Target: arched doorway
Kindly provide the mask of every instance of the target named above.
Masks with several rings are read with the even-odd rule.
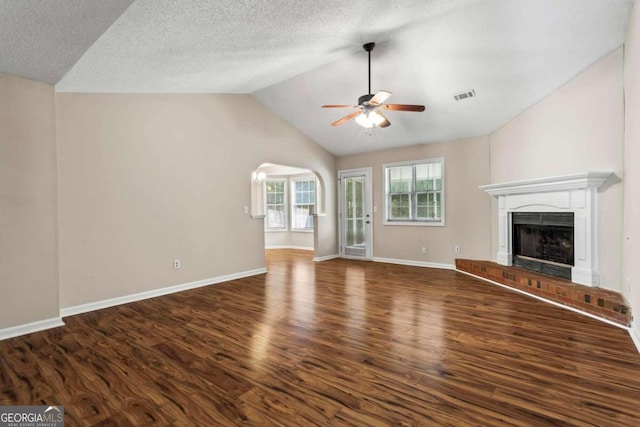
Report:
[[[317,214],[323,212],[324,206],[322,181],[314,171],[293,166],[268,163],[263,163],[252,173],[252,217],[264,217],[265,249],[300,249],[313,251],[315,247],[315,234],[317,230]]]

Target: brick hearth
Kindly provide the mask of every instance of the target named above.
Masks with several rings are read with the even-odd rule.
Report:
[[[623,296],[616,292],[599,288],[576,284],[569,281],[540,274],[516,267],[500,265],[494,262],[462,259],[456,259],[456,268],[460,271],[466,272],[540,297],[558,303],[574,308],[625,326],[630,325],[632,318],[631,311]]]

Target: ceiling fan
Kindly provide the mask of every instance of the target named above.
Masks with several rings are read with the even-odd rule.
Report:
[[[363,44],[364,51],[368,52],[368,93],[359,97],[357,105],[323,105],[322,108],[355,108],[357,110],[332,123],[331,126],[337,126],[352,119],[361,126],[366,128],[379,127],[383,128],[387,127],[391,124],[386,117],[382,114],[380,110],[405,111],[421,112],[425,110],[425,106],[421,105],[397,104],[385,104],[384,102],[391,96],[391,92],[380,90],[375,95],[371,93],[371,52],[375,46],[374,42]]]

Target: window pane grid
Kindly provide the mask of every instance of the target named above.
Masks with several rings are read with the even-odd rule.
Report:
[[[441,192],[425,192],[416,194],[417,204],[416,202],[417,212],[416,217],[421,220],[441,220]]]

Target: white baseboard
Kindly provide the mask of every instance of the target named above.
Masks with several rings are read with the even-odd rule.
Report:
[[[264,247],[266,248],[264,249],[290,249],[307,250],[312,251],[315,249],[312,247],[301,246],[289,245],[269,245]]]
[[[318,257],[314,257],[313,260],[315,262],[320,262],[338,258],[340,258],[340,255],[338,254],[331,254],[333,255],[329,255]]]
[[[640,332],[638,329],[640,325],[635,324],[638,322],[634,322],[630,328],[629,329],[629,333],[634,344],[635,344],[636,348],[640,354]]]
[[[565,305],[525,291],[505,285],[495,281],[461,270],[456,270],[459,272],[474,277],[478,279],[524,295],[559,307],[600,321],[626,330],[630,333],[632,332],[631,328],[609,320],[575,308],[570,306]]]
[[[252,270],[192,282],[139,293],[109,299],[65,308],[61,309],[61,316],[65,317],[119,305],[151,298],[206,286],[214,284],[242,278],[267,273],[266,267]]]
[[[372,261],[377,262],[396,264],[402,265],[423,267],[443,269],[451,270],[455,270],[455,265],[451,264],[436,263],[419,261],[388,258],[374,257]]]
[[[56,318],[53,318],[16,326],[3,329],[0,329],[0,340],[2,340],[45,330],[57,327],[64,326],[61,316]]]

